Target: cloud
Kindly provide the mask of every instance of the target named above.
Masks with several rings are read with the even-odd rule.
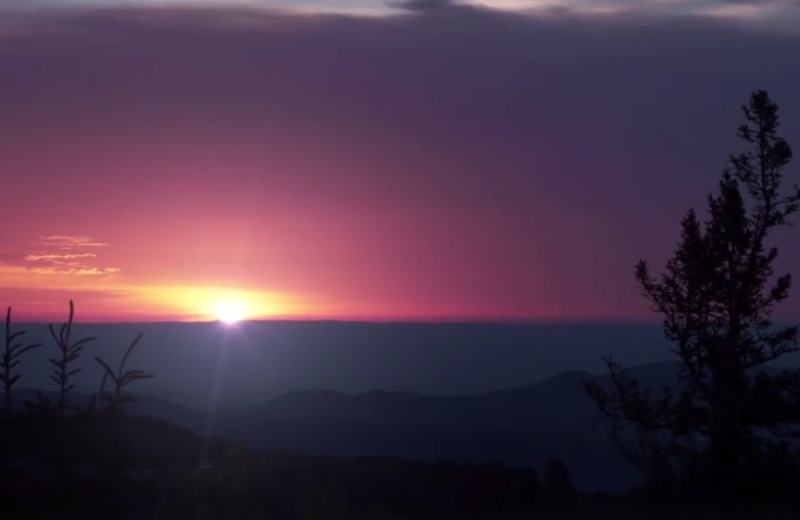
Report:
[[[391,7],[416,12],[428,12],[457,7],[460,5],[454,0],[400,0],[394,1],[390,0],[386,3]]]
[[[91,236],[51,235],[49,236],[40,236],[37,241],[31,242],[37,249],[22,253],[0,251],[0,273],[4,273],[8,278],[0,284],[7,285],[11,283],[11,278],[16,278],[18,283],[30,284],[34,280],[20,281],[20,277],[45,275],[74,276],[100,276],[120,273],[120,268],[99,265],[97,253],[65,252],[78,248],[93,248],[108,247],[107,243],[96,241]]]
[[[24,260],[31,264],[47,264],[43,266],[29,266],[28,270],[35,274],[67,274],[81,276],[94,276],[117,273],[121,270],[113,267],[99,267],[87,263],[87,259],[96,259],[97,255],[93,253],[79,253],[63,254],[35,252],[25,255]],[[70,249],[74,247],[104,247],[109,244],[93,242],[90,237],[45,237],[45,242],[59,249]],[[70,246],[62,246],[66,243],[74,245]]]
[[[29,272],[36,274],[50,275],[55,274],[61,275],[94,276],[105,275],[120,272],[120,269],[111,267],[105,268],[101,268],[76,264],[72,265],[66,265],[62,267],[33,267],[29,268]]]
[[[94,241],[91,237],[85,236],[73,236],[67,235],[63,236],[59,235],[53,235],[49,236],[40,236],[38,244],[49,247],[55,247],[61,249],[69,249],[77,247],[108,247],[107,243]]]
[[[697,14],[737,18],[769,18],[771,23],[782,23],[775,13],[797,20],[798,0],[241,0],[237,1],[219,0],[7,0],[2,6],[8,11],[41,13],[48,8],[61,11],[72,9],[102,10],[119,9],[182,10],[213,9],[221,13],[248,10],[254,12],[266,13],[275,12],[311,14],[337,13],[347,15],[391,16],[399,11],[422,13],[431,13],[458,8],[476,7],[486,10],[504,10],[516,12],[541,12],[566,11],[580,13],[610,13],[631,12],[657,14]],[[747,4],[748,9],[729,8],[734,4]]]
[[[766,6],[783,5],[789,7],[793,6],[794,7],[800,6],[800,0],[723,0],[719,3],[740,4],[749,4],[757,6]]]
[[[33,262],[40,261],[52,263],[62,263],[66,260],[73,260],[83,258],[95,258],[97,255],[90,253],[83,254],[29,254],[25,256],[25,260]]]

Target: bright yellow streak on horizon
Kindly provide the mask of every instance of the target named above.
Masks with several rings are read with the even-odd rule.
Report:
[[[142,283],[130,283],[117,273],[101,276],[88,276],[59,273],[37,273],[20,267],[0,266],[0,286],[11,289],[56,291],[64,294],[64,302],[73,299],[85,312],[132,316],[141,315],[154,316],[161,315],[188,321],[217,321],[220,317],[219,306],[234,304],[240,309],[241,319],[265,319],[277,317],[311,316],[330,312],[329,307],[307,297],[280,292],[251,289],[239,289],[217,283],[213,285],[163,284],[154,281]]]
[[[227,322],[233,322],[245,319],[260,319],[280,316],[303,315],[313,311],[312,307],[285,294],[245,289],[231,289],[215,286],[153,286],[137,290],[134,298],[140,301],[143,308],[163,313],[184,315],[188,320],[207,321],[219,320]]]

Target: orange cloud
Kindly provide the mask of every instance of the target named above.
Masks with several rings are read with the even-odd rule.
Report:
[[[102,268],[81,266],[81,267],[58,268],[50,267],[36,267],[28,269],[32,273],[49,275],[50,274],[62,274],[84,276],[93,276],[109,274],[120,272],[120,268]]]
[[[25,256],[25,260],[30,261],[35,261],[58,262],[65,260],[72,260],[82,258],[93,258],[97,255],[90,253],[86,253],[84,254],[29,254]]]
[[[36,287],[42,283],[41,275],[48,276],[47,283],[51,287],[53,283],[80,290],[71,280],[72,277],[96,277],[120,273],[120,268],[102,265],[96,253],[60,252],[78,247],[108,247],[107,243],[96,241],[92,237],[80,235],[73,236],[59,235],[39,237],[38,241],[32,243],[36,249],[21,254],[3,251],[0,257],[0,274],[3,278],[2,285],[6,287]],[[54,280],[53,277],[60,277],[64,280]]]
[[[54,247],[61,249],[70,249],[74,247],[108,247],[108,243],[94,241],[92,237],[79,235],[52,235],[39,237],[38,245]]]

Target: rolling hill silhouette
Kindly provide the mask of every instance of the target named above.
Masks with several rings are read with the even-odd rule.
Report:
[[[164,419],[202,435],[222,437],[243,442],[252,447],[336,456],[386,456],[435,461],[445,459],[460,461],[468,459],[479,462],[501,459],[512,466],[539,465],[551,458],[561,459],[569,466],[577,487],[589,491],[599,490],[612,491],[628,489],[639,472],[626,463],[602,426],[593,424],[595,406],[580,384],[588,378],[594,377],[607,384],[608,376],[581,371],[569,371],[535,384],[491,393],[453,397],[429,396],[414,393],[375,391],[354,395],[329,391],[308,391],[288,393],[259,405],[214,410],[189,407],[151,396],[139,396],[139,401],[129,407],[130,413]],[[658,388],[675,381],[678,365],[672,361],[635,366],[629,371],[647,387]],[[35,398],[36,390],[21,390],[15,395],[18,406],[25,399]],[[73,398],[76,403],[90,398],[85,393]]]

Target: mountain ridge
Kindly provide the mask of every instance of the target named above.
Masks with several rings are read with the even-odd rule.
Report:
[[[581,383],[588,378],[595,378],[602,384],[610,384],[607,375],[571,370],[529,385],[494,392],[456,396],[433,396],[420,393],[376,390],[352,394],[327,390],[312,390],[288,392],[256,405],[192,408],[153,396],[137,396],[139,401],[128,406],[130,413],[164,419],[207,437],[219,437],[241,442],[254,448],[291,451],[313,455],[395,457],[432,461],[444,460],[486,462],[502,459],[510,466],[538,464],[552,458],[561,459],[568,465],[579,488],[589,491],[619,491],[627,489],[641,473],[627,464],[605,429],[592,423],[597,413],[595,404],[583,390]],[[666,361],[630,367],[629,375],[640,379],[645,387],[658,388],[665,382],[676,382],[678,362]],[[35,397],[35,389],[17,391],[17,400]],[[78,404],[91,398],[86,394],[75,394],[74,402]],[[779,366],[769,370],[787,369]]]

